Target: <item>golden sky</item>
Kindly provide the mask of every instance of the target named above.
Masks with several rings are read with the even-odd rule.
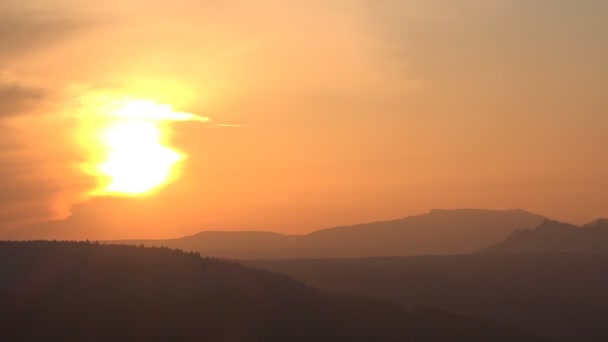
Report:
[[[521,208],[569,222],[583,223],[608,214],[608,149],[608,2],[601,0],[566,1],[446,0],[225,0],[133,0],[105,2],[89,0],[1,0],[0,11],[0,236],[107,239],[176,237],[204,230],[265,230],[296,234],[330,226],[408,216],[437,208]],[[95,191],[103,180],[83,166],[100,156],[100,145],[94,143],[105,108],[125,99],[138,99],[171,106],[174,113],[187,113],[206,120],[175,120],[162,124],[163,140],[175,154],[167,157],[175,162],[171,180],[144,195],[128,196]]]

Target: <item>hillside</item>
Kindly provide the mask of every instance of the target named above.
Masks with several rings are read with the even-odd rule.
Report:
[[[514,325],[519,328],[566,341],[608,341],[608,333],[605,320],[608,315],[608,256],[587,254],[491,255],[478,255],[352,259],[286,260],[267,260],[249,261],[248,265],[286,274],[307,283],[325,290],[362,295],[398,302],[406,307],[429,306],[482,319],[494,320]]]
[[[533,341],[538,340],[509,328],[427,310],[418,314],[404,312],[398,305],[358,297],[329,294],[313,289],[286,276],[248,268],[231,262],[200,258],[197,254],[166,249],[64,242],[0,242],[0,324],[3,340],[12,341],[281,341],[486,341]]]
[[[167,240],[141,240],[115,241],[119,243],[153,246],[166,246],[191,251],[197,251],[208,255],[238,259],[266,259],[353,257],[428,255],[442,255],[471,253],[504,240],[516,229],[534,227],[544,220],[542,216],[519,210],[494,211],[493,210],[433,210],[428,213],[396,220],[325,229],[305,235],[286,235],[264,232],[203,232],[192,236]]]
[[[544,221],[540,226],[532,229],[525,229],[517,230],[504,241],[482,250],[479,252],[488,254],[497,253],[608,253],[608,220],[604,219],[599,219],[581,227],[549,220]]]

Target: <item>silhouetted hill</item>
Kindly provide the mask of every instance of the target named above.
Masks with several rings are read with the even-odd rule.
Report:
[[[254,259],[353,257],[428,255],[439,255],[471,253],[504,240],[516,229],[534,227],[544,220],[542,216],[519,210],[494,211],[493,210],[433,210],[429,213],[396,220],[333,228],[317,231],[307,235],[283,235],[275,233],[257,232],[203,232],[193,236],[167,240],[133,240],[116,242],[131,244],[143,244],[151,246],[165,246],[203,253],[207,255],[240,259]]]
[[[600,218],[582,226],[584,228],[591,228],[595,227],[602,226],[606,227],[608,224],[608,219],[606,218]]]
[[[605,323],[608,312],[608,255],[557,254],[537,255],[502,254],[498,255],[475,255],[379,258],[365,259],[263,260],[246,262],[250,265],[289,275],[319,288],[338,292],[362,295],[398,302],[407,307],[418,305],[436,307],[450,312],[508,323],[525,330],[568,341],[608,341],[608,328]]]
[[[0,242],[0,330],[3,341],[321,341],[533,341],[537,339],[510,329],[427,309],[417,314],[407,313],[397,305],[359,297],[328,294],[309,287],[286,276],[248,268],[231,262],[200,258],[197,254],[161,248],[147,248],[115,245],[109,246],[86,243],[52,242]]]
[[[487,248],[480,251],[480,253],[608,253],[608,220],[603,219],[599,219],[581,227],[549,220],[544,221],[540,226],[530,229],[517,230],[508,238],[504,241]]]

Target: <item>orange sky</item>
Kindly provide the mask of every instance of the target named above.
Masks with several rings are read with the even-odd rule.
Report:
[[[505,0],[422,1],[306,0],[281,1],[129,0],[111,4],[90,0],[2,0],[0,6],[0,236],[106,239],[175,237],[205,230],[266,230],[294,233],[337,225],[401,217],[439,208],[523,208],[560,220],[582,223],[608,214],[606,170],[608,166],[608,85],[607,2],[602,0],[509,1]],[[95,109],[86,99],[104,94],[147,99],[214,120],[208,123],[184,122],[171,125],[172,145],[187,155],[177,179],[153,194],[133,198],[89,196],[98,181],[78,167],[91,153],[80,139],[82,123]]]

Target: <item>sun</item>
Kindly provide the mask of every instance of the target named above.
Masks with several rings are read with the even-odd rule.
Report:
[[[168,125],[175,121],[205,121],[209,119],[189,113],[175,112],[170,105],[156,103],[150,100],[128,99],[129,100],[114,101],[99,111],[99,116],[93,125],[95,131],[93,135],[97,137],[94,161],[90,162],[85,169],[98,178],[100,185],[92,195],[102,195],[135,196],[148,193],[169,183],[177,177],[178,165],[186,158],[186,154],[170,146]]]
[[[183,159],[184,155],[162,144],[162,132],[153,122],[137,121],[128,121],[123,123],[119,123],[107,129],[104,135],[109,150],[105,161],[99,165],[99,169],[103,175],[107,176],[110,180],[106,187],[105,191],[111,193],[119,193],[135,195],[149,192],[170,180],[174,166]]]

